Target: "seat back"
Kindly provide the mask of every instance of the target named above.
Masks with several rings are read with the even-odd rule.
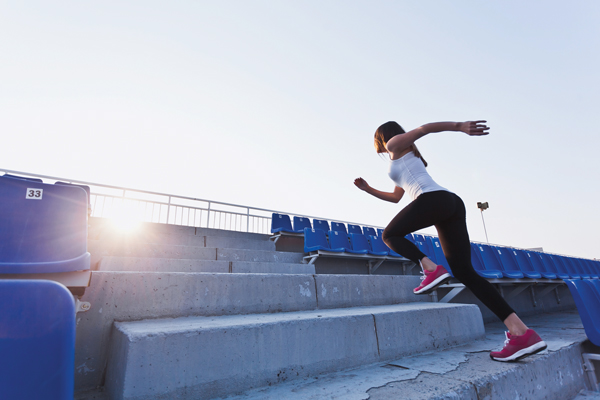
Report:
[[[471,243],[471,262],[473,266],[476,271],[485,271],[486,269],[483,262],[481,254],[480,255],[481,251],[476,243]]]
[[[358,225],[352,224],[348,224],[348,233],[352,233],[363,234],[362,228]]]
[[[497,246],[493,246],[492,249],[497,254],[501,264],[502,269],[506,271],[522,272],[519,267],[516,259],[513,253],[508,248],[504,248]]]
[[[555,276],[555,272],[551,271],[548,267],[542,260],[540,253],[533,251],[525,251],[525,253],[528,257],[534,270],[539,272],[543,274],[554,274]]]
[[[573,269],[577,271],[580,276],[587,279],[592,277],[594,275],[592,271],[586,264],[583,259],[575,258],[570,258],[568,261],[571,265]]]
[[[304,228],[304,251],[309,254],[311,248],[317,247],[321,246],[324,249],[330,249],[330,246],[326,236],[325,231],[320,229],[316,229]]]
[[[346,227],[344,223],[334,222],[332,222],[331,225],[331,230],[340,232],[347,233]]]
[[[60,400],[73,399],[74,386],[75,306],[73,297],[65,286],[55,282],[43,280],[0,280],[0,355],[0,386],[3,399],[31,399]]]
[[[45,184],[37,181],[0,176],[0,273],[12,274],[19,273],[51,273],[84,270],[90,270],[90,255],[87,251],[87,236],[88,198],[86,193],[80,186]]]
[[[305,228],[313,229],[310,220],[307,218],[294,216],[293,221],[293,227],[294,231],[299,232],[303,232]]]
[[[273,213],[271,223],[271,233],[282,231],[293,232],[291,221],[289,215],[276,213]]]
[[[432,240],[434,253],[438,264],[441,265],[453,276],[451,269],[447,261],[443,252],[443,251],[439,237],[433,237]],[[409,234],[408,236],[407,234],[407,240],[408,238]]]
[[[363,225],[363,234],[366,236],[373,235],[371,236],[376,236],[377,234],[374,228],[370,227],[364,227]]]
[[[349,234],[350,240],[352,247],[353,250],[364,250],[371,251],[370,245],[369,245],[367,237],[365,235],[357,234]]]
[[[502,271],[503,269],[498,255],[496,250],[495,250],[490,246],[486,244],[478,244],[477,246],[480,251],[480,255],[484,266],[486,270],[495,271]]]
[[[313,229],[317,229],[321,230],[325,233],[329,231],[330,230],[330,226],[328,221],[324,220],[317,219],[313,219]]]
[[[440,264],[437,260],[433,246],[433,242],[430,236],[427,236],[419,234],[413,234],[414,240],[415,240],[415,244],[419,250],[435,263]]]
[[[369,235],[367,238],[370,243],[372,251],[377,252],[384,252],[388,254],[391,250],[383,241],[381,237],[377,236]]]
[[[346,251],[352,248],[348,237],[348,234],[343,232],[330,230],[328,232],[329,244],[332,249],[342,249]]]

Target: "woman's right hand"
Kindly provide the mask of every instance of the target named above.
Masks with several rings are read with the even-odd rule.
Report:
[[[357,178],[356,180],[355,178],[354,184],[360,189],[364,191],[365,190],[369,187],[368,183],[362,178]]]
[[[488,130],[490,129],[486,124],[487,121],[483,120],[479,120],[477,121],[468,121],[460,123],[459,130],[471,136],[476,136],[485,135],[489,134]]]

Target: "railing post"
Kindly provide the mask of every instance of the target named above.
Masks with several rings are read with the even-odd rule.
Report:
[[[170,197],[169,195],[168,200],[167,217],[166,224],[169,224],[170,206],[171,206],[171,195]]]
[[[250,208],[247,208],[247,231],[245,232],[249,232],[250,218]]]
[[[211,202],[208,202],[208,207],[207,214],[208,212],[207,219],[207,228],[210,228],[210,216]]]

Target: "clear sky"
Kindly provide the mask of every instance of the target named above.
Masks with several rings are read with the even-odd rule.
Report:
[[[381,123],[396,119],[406,130],[433,121],[486,119],[491,127],[489,137],[471,137],[454,131],[429,135],[418,142],[435,181],[460,195],[467,205],[471,240],[486,241],[478,201],[491,204],[484,216],[490,243],[523,247],[541,247],[553,253],[600,258],[599,171],[600,132],[596,126],[600,96],[600,1],[483,1],[477,0],[377,1],[334,0],[146,1],[0,1],[0,168],[162,192],[373,225],[384,226],[409,200],[388,204],[354,188],[353,180],[360,176],[380,190],[394,189],[387,175],[387,161],[373,151],[373,132]]]

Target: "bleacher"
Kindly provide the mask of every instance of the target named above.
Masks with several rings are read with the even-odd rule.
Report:
[[[414,360],[422,359],[426,365],[431,354],[453,354],[466,343],[478,349],[501,345],[501,340],[486,340],[485,313],[458,282],[452,281],[431,295],[415,296],[411,290],[421,282],[413,263],[392,252],[381,240],[381,228],[301,216],[291,217],[272,218],[272,234],[147,222],[128,234],[117,230],[108,219],[89,216],[91,192],[80,185],[0,176],[1,219],[0,266],[0,350],[5,357],[0,360],[0,386],[5,399],[75,399],[213,399],[239,395],[243,398],[306,398],[304,390],[312,385],[318,388],[312,398],[344,398],[350,381],[364,373],[388,390],[418,375]],[[511,287],[506,296],[520,314],[535,316],[542,311],[571,322],[568,312],[584,304],[587,315],[580,311],[587,338],[594,344],[598,307],[591,301],[599,272],[597,261],[474,243],[478,271],[501,288]],[[564,381],[527,378],[532,390],[549,398],[570,398],[593,380],[584,376],[579,364],[572,362]],[[575,326],[569,332],[569,347],[555,346],[548,355],[533,356],[531,362],[514,365],[519,371],[578,353],[587,345]],[[436,262],[445,263],[438,238],[426,235],[408,236]],[[471,390],[480,386],[501,387],[506,371],[497,373],[469,386]],[[524,293],[537,295],[535,305]],[[285,384],[299,384],[288,390]]]

